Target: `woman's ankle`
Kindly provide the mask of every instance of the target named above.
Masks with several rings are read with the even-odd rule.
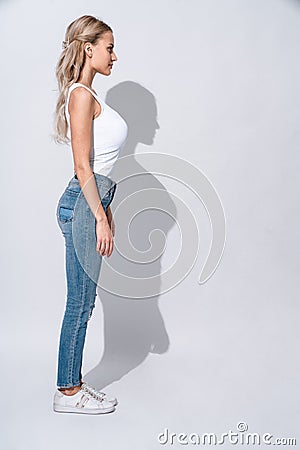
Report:
[[[59,391],[66,395],[74,395],[81,389],[81,385],[77,386],[75,386],[68,388],[58,388]]]

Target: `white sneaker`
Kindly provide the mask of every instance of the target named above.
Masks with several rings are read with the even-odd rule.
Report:
[[[81,386],[81,389],[74,395],[64,395],[61,391],[57,389],[54,395],[53,404],[53,410],[56,412],[71,412],[85,414],[97,414],[113,412],[115,410],[115,406],[103,398],[102,399],[98,399],[89,392],[86,388]]]
[[[86,382],[84,382],[83,381],[82,386],[96,398],[99,400],[104,399],[108,402],[109,402],[114,406],[116,406],[118,403],[117,398],[110,396],[110,395],[96,389],[92,386]]]

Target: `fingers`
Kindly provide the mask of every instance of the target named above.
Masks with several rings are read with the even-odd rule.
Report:
[[[96,226],[96,238],[97,236],[96,251],[98,252],[103,256],[105,255],[110,256],[112,253],[114,245],[113,239],[113,234],[110,225],[107,221],[97,221]]]
[[[99,243],[97,252],[98,251],[101,255],[102,256],[104,256],[106,253],[108,245],[107,244],[105,240],[100,240]]]
[[[109,248],[107,254],[108,258],[112,253],[113,249],[113,239],[112,239],[109,244]]]
[[[100,250],[101,240],[97,239],[96,247],[96,251],[99,252]]]
[[[103,256],[107,255],[109,257],[112,253],[114,245],[113,238],[111,239],[104,239],[97,241],[96,250],[98,252]]]

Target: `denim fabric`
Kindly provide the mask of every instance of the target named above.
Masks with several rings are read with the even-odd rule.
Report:
[[[79,385],[82,378],[81,368],[82,364],[82,357],[88,321],[92,314],[95,304],[97,281],[99,277],[102,259],[101,254],[96,251],[96,220],[88,204],[82,191],[78,180],[73,176],[66,187],[57,204],[56,215],[58,224],[65,240],[65,257],[67,289],[67,295],[64,315],[61,328],[58,357],[57,386],[66,388]],[[114,196],[117,183],[106,176],[94,173],[96,183],[103,208],[106,211]]]

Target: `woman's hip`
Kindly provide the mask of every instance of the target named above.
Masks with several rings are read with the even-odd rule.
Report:
[[[61,228],[62,224],[72,223],[76,214],[78,217],[79,221],[84,221],[88,215],[91,220],[91,216],[92,213],[82,190],[79,181],[74,175],[69,181],[57,204],[56,213],[57,220]],[[105,212],[113,199],[115,194],[117,183],[105,175],[94,173],[95,180],[101,202]],[[92,219],[95,219],[93,215]]]

